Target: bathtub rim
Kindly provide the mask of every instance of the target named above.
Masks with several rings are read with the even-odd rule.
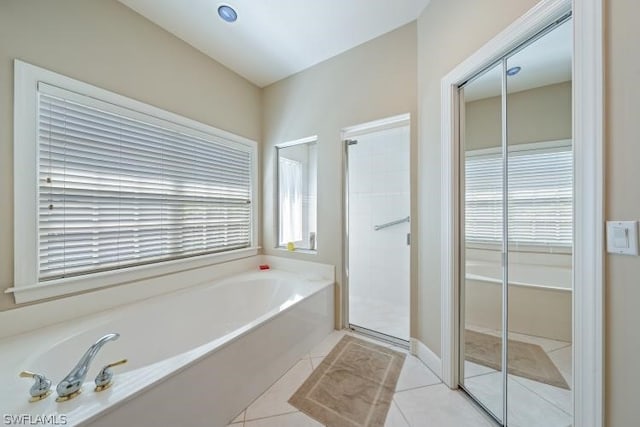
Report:
[[[177,291],[189,289],[205,284],[211,281],[258,269],[261,264],[268,264],[274,269],[297,273],[304,277],[319,277],[335,281],[335,266],[314,261],[306,261],[270,255],[256,255],[249,257],[178,272],[121,285],[103,288],[91,291],[31,304],[21,305],[0,312],[0,340],[13,337],[88,316],[106,312],[124,306],[141,302],[145,300]]]

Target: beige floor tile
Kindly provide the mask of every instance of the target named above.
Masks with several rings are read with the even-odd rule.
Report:
[[[464,370],[464,374],[465,378],[469,378],[480,375],[484,375],[490,373],[496,372],[495,370],[469,361],[465,361]]]
[[[392,401],[384,426],[385,427],[410,427],[406,420],[398,408],[396,402]]]
[[[301,360],[273,385],[246,409],[245,421],[293,412],[298,410],[287,403],[288,400],[302,384],[312,372],[312,367],[310,359]]]
[[[540,337],[528,335],[513,332],[509,332],[509,338],[511,339],[539,345],[547,352],[559,349],[567,346],[572,343]]]
[[[572,346],[568,346],[563,348],[556,350],[548,352],[548,354],[551,359],[558,368],[562,374],[569,385],[573,384],[572,377],[573,379],[572,370]]]
[[[310,359],[312,365],[312,369],[316,369],[324,359],[324,357],[316,357]]]
[[[572,417],[567,413],[558,408],[558,407],[515,381],[509,381],[508,394],[509,425],[515,427],[569,427],[572,423]]]
[[[509,425],[515,427],[568,427],[572,421],[571,416],[556,406],[543,398],[517,381],[510,377],[508,388]],[[502,414],[502,373],[496,373],[469,378],[465,383],[467,389],[476,397],[490,410],[495,413]]]
[[[327,355],[346,333],[346,331],[343,330],[339,331],[334,331],[330,334],[322,341],[312,349],[309,353],[309,357],[312,358],[323,357]]]
[[[525,378],[513,376],[511,378],[555,406],[562,410],[570,416],[573,412],[572,392],[568,390],[535,381]]]
[[[245,422],[245,427],[322,427],[322,424],[300,412],[295,412],[288,414],[259,419]]]
[[[243,422],[244,422],[245,416],[245,411],[244,411],[238,415],[231,423],[232,424]]]
[[[426,365],[416,357],[412,355],[407,355],[396,387],[396,391],[401,391],[414,388],[436,384],[442,382]]]
[[[414,389],[396,393],[394,399],[399,409],[405,417],[411,427],[493,427],[486,417],[466,398],[462,392],[451,390],[442,383],[430,386]]]

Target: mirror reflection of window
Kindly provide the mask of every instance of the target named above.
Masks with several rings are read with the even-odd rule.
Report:
[[[317,184],[317,144],[315,138],[283,144],[277,147],[278,187],[278,246],[292,250],[300,249],[316,251],[317,246],[316,194]]]
[[[513,145],[509,149],[510,163],[508,178],[510,187],[509,206],[509,243],[516,246],[525,245],[554,248],[570,248],[572,244],[572,195],[573,161],[571,140],[559,140]],[[465,153],[466,199],[466,239],[468,244],[501,244],[502,220],[502,156],[498,148],[470,150]]]

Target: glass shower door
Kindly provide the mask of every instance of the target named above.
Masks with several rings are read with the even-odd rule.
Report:
[[[410,182],[409,165],[410,129],[407,125],[379,130],[363,134],[346,141],[347,166],[348,234],[348,314],[349,324],[356,329],[405,341],[409,340],[410,243]]]

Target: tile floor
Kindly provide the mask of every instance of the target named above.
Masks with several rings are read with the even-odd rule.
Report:
[[[524,378],[510,375],[508,381],[509,420],[511,425],[517,427],[567,427],[572,425],[572,398],[571,391],[549,385]],[[502,414],[502,374],[492,369],[469,362],[465,362],[465,388],[482,401],[488,409],[497,414]],[[572,384],[572,371],[571,367],[572,349],[571,343],[515,333],[510,333],[510,338],[521,341],[540,345],[558,368],[568,384]],[[501,332],[479,327],[467,326],[468,329],[499,336]]]
[[[439,378],[414,356],[408,354],[399,378],[395,395],[386,420],[385,427],[455,427],[490,427],[494,425],[462,392],[451,390],[442,383]],[[288,399],[298,388],[344,335],[353,333],[346,331],[335,331],[314,348],[263,394],[244,410],[230,425],[234,427],[303,427],[321,426],[321,424],[302,413],[287,403]],[[372,340],[377,343],[408,353],[403,349]],[[352,334],[363,339],[369,339],[357,334]]]

